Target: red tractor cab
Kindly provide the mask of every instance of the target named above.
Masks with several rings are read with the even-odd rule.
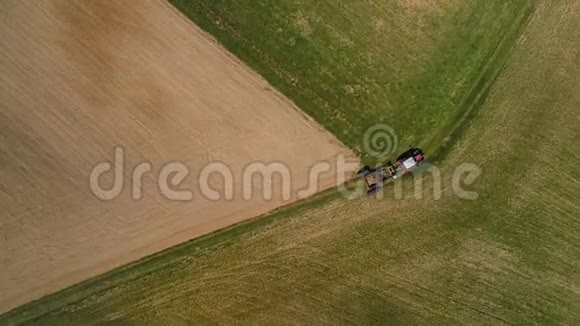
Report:
[[[424,160],[424,153],[420,148],[414,147],[403,153],[398,157],[396,161],[397,169],[402,171],[403,174],[408,173]]]

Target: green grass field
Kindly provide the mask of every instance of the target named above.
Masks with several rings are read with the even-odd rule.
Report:
[[[407,120],[429,127],[433,118],[438,122],[422,135],[407,129],[409,140],[415,135],[422,141],[438,138],[442,130],[463,129],[439,167],[443,177],[443,197],[437,201],[428,191],[420,201],[409,190],[413,180],[405,180],[405,198],[395,200],[389,191],[383,199],[343,199],[334,191],[324,192],[311,199],[272,214],[193,241],[0,316],[0,324],[22,322],[48,324],[117,322],[183,324],[215,323],[306,324],[571,324],[580,324],[578,281],[580,277],[580,169],[579,163],[580,87],[580,3],[574,0],[538,1],[521,35],[504,44],[506,54],[480,56],[462,48],[468,29],[459,26],[474,26],[472,32],[496,45],[506,35],[498,30],[485,34],[480,26],[514,25],[521,13],[514,9],[512,17],[482,18],[469,7],[516,8],[517,0],[505,6],[499,1],[444,2],[443,16],[428,13],[423,23],[434,24],[429,44],[408,42],[398,46],[382,41],[385,53],[408,52],[383,69],[409,69],[403,83],[426,82],[424,94],[412,87],[393,91],[393,100],[411,103],[460,103],[463,98],[471,104],[441,111],[441,120],[432,107],[420,105],[401,111]],[[326,27],[314,27],[302,51],[283,54],[292,48],[275,44],[276,33],[250,35],[251,25],[280,24],[286,10],[298,10],[280,5],[258,23],[249,15],[258,15],[261,1],[246,9],[237,2],[195,1],[210,14],[204,19],[189,11],[190,15],[301,105],[308,113],[319,112],[317,119],[334,131],[346,127],[350,133],[338,137],[354,147],[358,127],[370,123],[375,113],[382,112],[390,124],[389,115],[399,112],[400,106],[380,106],[382,94],[359,97],[364,106],[318,106],[318,99],[340,104],[351,100],[336,87],[318,86],[309,73],[317,74],[323,65],[330,69],[332,60],[341,51],[323,51],[326,43],[313,32]],[[452,194],[451,177],[457,166],[467,162],[479,165],[483,174],[467,188],[479,192],[478,200],[463,200]],[[337,15],[361,16],[360,23],[400,2],[388,1],[384,8],[359,5],[357,9],[341,8]],[[300,85],[319,95],[296,100],[301,89],[275,76],[275,70],[300,76]],[[456,58],[461,71],[429,75],[426,68],[438,61],[445,67],[447,56]],[[293,67],[290,60],[306,52],[320,60],[313,71]],[[329,5],[301,6],[304,15],[322,16],[320,26],[331,19]],[[386,24],[385,39],[391,38],[390,31],[413,33],[414,24],[400,21]],[[372,41],[359,39],[355,23],[347,29],[351,42],[370,45]],[[343,66],[330,70],[335,74],[354,74],[356,69]],[[343,112],[348,119],[322,120],[331,112]],[[476,113],[449,123],[453,116],[464,116],[469,108],[480,106]],[[461,76],[463,69],[473,69],[468,80]],[[470,55],[458,57],[454,51],[465,51]],[[489,65],[496,65],[491,74],[485,72]],[[445,16],[449,25],[434,18]],[[396,10],[389,18],[404,14]],[[429,118],[415,119],[422,112]],[[258,44],[258,36],[269,40]]]
[[[318,121],[345,143],[368,160],[361,145],[365,131],[378,122],[388,123],[397,133],[403,148],[410,144],[420,144],[431,154],[447,136],[457,121],[475,102],[478,95],[493,78],[503,62],[532,7],[531,0],[487,1],[439,0],[435,1],[385,1],[369,0],[353,2],[304,0],[296,1],[258,0],[249,5],[247,1],[233,0],[171,0],[172,3],[290,98],[303,110]]]

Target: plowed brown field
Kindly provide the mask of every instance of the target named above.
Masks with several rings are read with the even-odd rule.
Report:
[[[0,3],[0,313],[24,303],[189,239],[271,210],[285,203],[278,191],[272,200],[264,200],[260,195],[248,201],[241,198],[240,175],[245,164],[258,160],[266,162],[281,161],[291,168],[293,193],[307,185],[309,167],[316,162],[332,158],[339,154],[353,155],[318,125],[303,115],[288,101],[270,88],[266,82],[230,55],[171,6],[162,0],[135,1],[7,0]],[[125,147],[124,191],[113,201],[102,201],[93,196],[89,187],[89,172],[98,163],[112,159],[115,146]],[[237,181],[233,200],[209,201],[197,192],[196,177],[203,166],[212,161],[222,161],[231,168]],[[192,171],[180,187],[193,191],[194,200],[182,202],[171,201],[162,196],[157,186],[159,170],[167,162],[182,161]],[[143,178],[143,199],[131,200],[131,170],[142,161],[149,161],[154,169]],[[321,189],[335,185],[334,172],[321,175]]]

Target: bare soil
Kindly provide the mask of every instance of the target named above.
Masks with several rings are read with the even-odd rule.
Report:
[[[296,199],[296,192],[307,185],[309,167],[317,162],[352,153],[275,91],[261,78],[237,60],[165,1],[53,0],[20,1],[8,0],[0,4],[0,313],[22,304],[187,240],[271,210]],[[286,163],[292,174],[292,198],[286,202],[276,190],[271,201],[257,195],[246,201],[241,196],[241,170],[253,161]],[[96,164],[112,160],[115,145],[125,148],[124,187],[120,196],[112,201],[101,201],[90,192],[89,173]],[[210,201],[201,196],[196,179],[204,165],[220,160],[231,168],[236,182],[233,200]],[[190,174],[178,188],[193,191],[193,200],[180,202],[167,200],[157,188],[160,168],[168,162],[181,162],[190,168]],[[141,162],[150,162],[154,168],[143,177],[143,199],[131,200],[131,170]],[[321,176],[319,190],[335,185],[334,168]],[[274,178],[274,189],[279,188],[280,178]],[[220,179],[212,180],[220,188]],[[103,180],[103,188],[112,180]]]

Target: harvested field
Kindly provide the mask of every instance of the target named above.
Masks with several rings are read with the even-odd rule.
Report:
[[[164,0],[137,1],[9,0],[0,3],[0,313],[19,305],[189,239],[266,212],[296,199],[296,190],[307,186],[309,168],[313,163],[350,152],[270,87],[265,81],[231,56]],[[286,202],[276,190],[272,200],[264,200],[258,194],[248,201],[241,198],[240,176],[243,166],[254,161],[283,161],[292,173],[292,198]],[[115,145],[125,148],[124,188],[119,197],[111,201],[102,201],[91,194],[88,175],[97,163],[112,160]],[[235,174],[234,200],[209,201],[200,194],[195,180],[202,167],[213,161],[225,162]],[[171,201],[162,196],[157,184],[160,170],[168,162],[184,162],[191,174],[176,188],[192,190],[194,200],[182,202]],[[143,177],[143,199],[131,199],[132,169],[144,161],[152,163],[152,171]],[[320,189],[335,185],[335,175],[330,172],[320,176]],[[110,186],[113,181],[108,173],[102,187]],[[274,189],[280,189],[280,178],[274,178]]]

